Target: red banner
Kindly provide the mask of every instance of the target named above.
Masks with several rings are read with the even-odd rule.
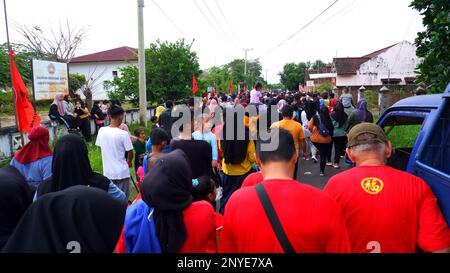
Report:
[[[26,86],[23,81],[14,61],[15,53],[12,51],[9,52],[10,60],[10,68],[12,87],[14,93],[15,101],[16,114],[18,126],[18,131],[23,132],[30,132],[33,127],[39,126],[41,119],[39,115],[35,111],[30,101],[29,95]]]
[[[193,75],[192,80],[192,91],[194,95],[195,95],[198,90],[198,87],[197,82],[195,76],[196,75]]]

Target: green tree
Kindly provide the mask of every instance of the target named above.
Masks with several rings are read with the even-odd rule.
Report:
[[[31,72],[31,65],[30,60],[37,56],[36,52],[30,50],[22,44],[11,44],[12,50],[15,52],[16,56],[14,60],[23,80],[26,85],[30,85],[32,83]],[[10,66],[8,50],[7,44],[2,44],[0,47],[0,89],[6,89],[11,87],[10,70]]]
[[[129,66],[119,68],[120,75],[111,81],[105,81],[105,87],[108,91],[108,96],[110,99],[114,99],[122,101],[124,100],[128,100],[135,106],[139,106],[139,71],[136,66],[131,65]]]
[[[268,86],[262,76],[262,66],[258,59],[253,61],[247,61],[247,75],[244,74],[245,61],[242,59],[236,59],[226,64],[219,67],[212,67],[207,69],[204,74],[201,82],[205,84],[204,88],[209,87],[215,87],[217,92],[228,93],[231,80],[233,83],[233,90],[236,92],[238,85],[248,84],[251,88],[256,82],[261,82],[264,86]]]
[[[313,70],[319,70],[325,67],[326,65],[323,61],[319,60],[316,60],[316,61],[312,63],[311,68]]]
[[[86,84],[86,79],[84,75],[83,74],[75,73],[70,73],[69,76],[69,91],[71,96],[74,96],[75,92],[81,88]]]
[[[320,84],[320,85],[317,90],[319,92],[326,91],[330,91],[332,90],[334,86],[333,86],[332,82],[326,82],[328,83],[324,83]]]
[[[279,73],[281,85],[282,83],[287,89],[292,90],[298,90],[299,83],[300,84],[304,84],[305,75],[305,71],[309,69],[310,69],[311,65],[310,62],[304,63],[306,62],[302,62],[297,64],[295,63],[288,63],[284,65],[283,70],[283,71]]]
[[[417,56],[422,57],[424,61],[417,67],[419,75],[417,81],[425,83],[429,88],[430,92],[435,93],[439,93],[444,91],[446,86],[450,81],[450,1],[446,0],[413,0],[410,7],[419,11],[423,17],[423,23],[427,30],[418,33],[418,37],[414,40],[417,47]]]
[[[145,50],[146,60],[146,75],[147,99],[154,102],[158,102],[169,99],[174,100],[178,100],[183,99],[192,94],[192,75],[199,76],[199,67],[198,58],[196,52],[192,51],[189,45],[185,43],[184,38],[174,43],[156,41],[158,42],[152,43],[149,48]]]

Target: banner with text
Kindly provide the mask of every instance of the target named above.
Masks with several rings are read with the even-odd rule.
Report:
[[[69,93],[68,84],[68,67],[67,63],[55,62],[32,59],[33,82],[33,86],[34,96],[35,100],[53,100],[56,94],[60,93],[67,94]]]

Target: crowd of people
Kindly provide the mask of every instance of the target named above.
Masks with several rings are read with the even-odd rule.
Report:
[[[423,180],[411,174],[387,166],[387,159],[392,155],[392,146],[383,129],[376,125],[364,99],[354,102],[352,94],[345,88],[340,93],[264,92],[258,82],[252,91],[231,95],[207,93],[200,102],[192,98],[179,105],[167,100],[163,106],[158,106],[153,117],[150,135],[146,136],[144,129],[137,129],[132,136],[124,122],[124,111],[120,104],[107,102],[95,105],[90,113],[80,100],[73,105],[70,98],[56,97],[49,113],[71,128],[81,129],[85,140],[78,134],[69,134],[59,139],[53,151],[49,146],[49,131],[43,127],[34,128],[29,135],[30,141],[15,156],[10,165],[0,170],[0,251],[5,252],[64,252],[171,253],[291,253],[444,252],[450,252],[450,229],[440,210],[437,200],[430,188]],[[302,183],[296,179],[301,165],[300,159],[318,161],[318,175],[325,176],[327,167],[339,168],[345,163],[353,167],[330,178],[323,191]],[[94,117],[98,126],[95,145],[101,148],[103,174],[92,171],[85,142],[91,142],[82,118]],[[130,185],[133,175],[138,178],[137,188],[139,192],[135,200],[130,200]]]

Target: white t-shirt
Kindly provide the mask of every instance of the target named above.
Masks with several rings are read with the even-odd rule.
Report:
[[[125,131],[118,128],[106,127],[102,127],[99,131],[97,136],[96,145],[101,148],[103,169],[103,175],[112,180],[118,180],[128,178],[130,177],[130,173],[129,169],[128,164],[125,158],[125,152],[133,150],[133,146],[128,133]]]

